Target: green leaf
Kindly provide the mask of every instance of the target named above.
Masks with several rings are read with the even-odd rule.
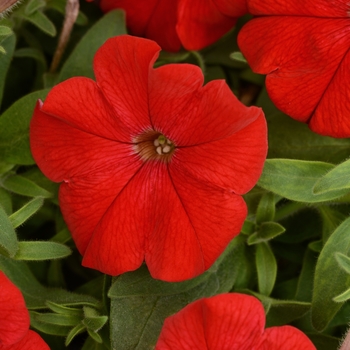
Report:
[[[339,295],[333,298],[333,301],[336,302],[342,303],[350,299],[350,289],[347,290]]]
[[[149,295],[160,296],[172,295],[187,291],[195,287],[207,279],[212,273],[210,269],[198,277],[183,282],[175,283],[165,282],[153,279],[148,272],[146,265],[143,265],[141,268],[133,272],[128,272],[116,278],[107,295],[111,298],[122,298],[130,296],[145,296]]]
[[[12,59],[16,43],[16,39],[15,35],[11,35],[11,36],[2,41],[1,44],[6,54],[1,54],[0,57],[0,106],[1,106],[6,78]],[[0,120],[0,144],[1,142],[1,128],[3,128],[3,125],[1,125],[1,118]],[[6,28],[10,29],[8,27],[0,26],[0,28]],[[3,157],[1,160],[5,160]]]
[[[263,222],[260,226],[258,231],[249,236],[248,240],[247,241],[248,245],[251,245],[259,243],[268,241],[276,237],[285,232],[285,228],[281,225],[279,223],[273,222]]]
[[[297,291],[296,289],[295,299],[299,301],[310,302],[312,298],[313,282],[315,272],[316,260],[317,255],[312,251],[308,248],[304,256],[302,267],[298,280]]]
[[[99,334],[93,331],[88,328],[87,327],[87,331],[89,335],[94,341],[98,343],[102,343],[102,339]]]
[[[81,322],[87,327],[85,328],[92,330],[93,332],[97,332],[105,325],[108,320],[108,317],[106,316],[99,316],[95,317],[91,317],[83,318],[85,319]]]
[[[30,312],[30,325],[36,329],[44,333],[57,336],[66,336],[71,329],[71,326],[60,326],[56,324],[47,323],[40,320],[42,316],[42,314],[37,312],[31,311]]]
[[[326,205],[322,205],[317,207],[318,211],[321,216],[322,220],[322,235],[323,243],[325,243],[329,237],[334,231],[347,217],[346,215],[337,210],[330,207]]]
[[[18,260],[27,260],[36,261],[45,260],[58,259],[63,258],[69,256],[72,252],[70,248],[62,244],[54,242],[40,241],[28,242],[30,241],[20,241],[19,244],[19,248],[14,258]]]
[[[151,348],[155,345],[165,318],[179,310],[189,303],[199,298],[229,291],[237,276],[240,264],[235,264],[236,252],[240,251],[246,237],[241,237],[232,241],[228,248],[208,272],[205,279],[200,276],[190,281],[175,283],[166,283],[151,279],[144,267],[140,270],[117,277],[109,294],[116,295],[112,298],[111,305],[110,321],[112,348],[119,348],[125,350],[137,349],[141,350]],[[182,285],[187,289],[182,292],[178,285]],[[135,288],[132,283],[133,273],[135,277]],[[146,283],[142,284],[142,272],[144,275],[143,279]],[[158,285],[161,288],[159,292]]]
[[[308,246],[311,250],[317,253],[320,253],[322,249],[323,245],[323,241],[322,240],[318,240],[316,241],[310,242]]]
[[[85,295],[74,293],[58,288],[46,288],[39,283],[25,262],[11,259],[5,257],[0,255],[0,268],[6,275],[21,291],[25,299],[27,307],[30,309],[47,309],[47,301],[51,301],[55,303],[68,306],[81,305],[89,305],[93,307],[100,307],[99,301],[89,295]]]
[[[43,204],[44,200],[40,197],[36,197],[27,203],[17,211],[10,216],[9,218],[11,222],[13,227],[16,228],[22,224],[27,220],[39,210]]]
[[[251,221],[247,219],[244,222],[243,226],[241,230],[241,233],[248,235],[253,234],[255,230],[256,226],[255,222]]]
[[[73,308],[65,306],[49,301],[46,304],[48,308],[58,314],[67,315],[79,316],[81,320],[83,317],[83,310],[81,309]]]
[[[25,13],[26,15],[30,15],[37,11],[38,10],[46,6],[46,2],[43,0],[31,0],[26,4],[25,9]]]
[[[279,111],[272,102],[267,93],[266,88],[263,88],[255,105],[262,107],[265,113],[268,125],[268,143],[269,147],[268,152],[268,158],[282,158],[320,161],[334,163],[338,163],[348,158],[349,154],[350,138],[333,138],[317,134],[311,131],[307,124],[295,120]]]
[[[37,313],[36,316],[36,320],[43,323],[47,323],[55,325],[70,327],[75,326],[79,323],[81,322],[81,316],[68,315],[49,313]]]
[[[337,252],[336,254],[335,252],[335,257],[339,265],[346,273],[350,274],[350,258],[347,256],[341,253]]]
[[[48,198],[52,197],[52,194],[28,179],[19,175],[15,175],[5,178],[2,182],[2,186],[9,191],[22,195],[32,197],[39,197]]]
[[[4,189],[0,187],[0,202],[3,209],[6,213],[7,215],[11,215],[12,211],[12,199],[10,193]]]
[[[48,90],[40,90],[25,96],[17,101],[0,116],[0,152],[2,160],[13,164],[29,165],[34,163],[30,150],[29,141],[29,124],[32,117],[34,108],[36,103],[39,98],[42,99],[46,97]]]
[[[85,34],[63,66],[60,73],[58,80],[60,82],[74,76],[84,76],[94,78],[93,67],[93,58],[98,48],[108,39],[115,36],[126,34],[125,19],[124,12],[120,10],[114,10],[109,12],[103,17]]]
[[[321,331],[326,328],[329,323],[343,304],[334,302],[332,299],[344,291],[344,287],[349,286],[350,284],[350,276],[342,269],[340,267],[335,257],[335,253],[339,252],[345,255],[349,255],[350,251],[350,238],[349,234],[350,228],[350,217],[340,225],[328,239],[321,252],[316,265],[312,303],[312,323],[316,330]]]
[[[18,245],[17,236],[10,220],[3,208],[0,205],[0,246],[4,248],[10,257],[14,257],[18,249]]]
[[[186,292],[194,288],[208,279],[211,275],[220,273],[224,265],[226,260],[232,262],[230,257],[234,257],[234,252],[239,249],[243,243],[241,237],[236,237],[230,244],[225,251],[213,265],[211,268],[199,276],[195,278],[182,282],[171,283],[153,279],[149,273],[146,265],[141,266],[138,270],[132,272],[128,272],[115,278],[113,283],[108,293],[109,298],[122,298],[134,296],[168,296]],[[235,272],[230,265],[229,270],[231,278],[235,276]]]
[[[341,340],[338,338],[323,334],[313,333],[306,333],[306,334],[310,339],[316,347],[317,350],[337,350],[339,349],[339,345]]]
[[[29,57],[34,59],[43,66],[43,68],[47,69],[47,64],[46,59],[43,53],[43,52],[38,49],[29,47],[24,47],[26,48],[21,48],[15,51],[14,56],[15,57],[21,57],[19,58],[25,57]]]
[[[81,350],[109,350],[104,344],[100,344],[98,343],[90,337],[88,337],[85,342]]]
[[[36,12],[29,14],[27,14],[23,12],[19,15],[23,18],[30,22],[36,26],[45,33],[51,36],[56,36],[56,29],[53,23],[44,13],[40,11],[36,11]]]
[[[256,266],[258,278],[258,288],[260,293],[267,296],[272,292],[276,280],[277,270],[277,265],[276,260],[272,251],[270,247],[267,243],[261,243],[256,246]]]
[[[310,309],[310,303],[302,302],[291,300],[281,300],[272,298],[249,290],[243,290],[244,293],[250,294],[258,298],[263,304],[266,311],[266,327],[281,326],[290,323],[306,314]]]
[[[240,62],[247,63],[247,61],[243,55],[240,51],[237,51],[230,54],[230,58],[233,60],[239,61]]]
[[[12,35],[13,33],[14,32],[10,28],[6,26],[0,25],[0,38],[2,37],[6,37]]]
[[[321,162],[281,159],[268,159],[265,163],[263,173],[259,180],[258,185],[265,189],[280,195],[288,199],[301,202],[315,203],[318,202],[329,201],[340,197],[348,193],[348,190],[341,190],[318,194],[313,194],[313,188],[316,182],[326,173],[333,169],[335,165]]]
[[[79,334],[85,331],[85,326],[82,324],[78,324],[69,332],[66,338],[65,345],[66,346],[68,346],[74,338],[75,337]]]
[[[256,216],[256,224],[260,224],[267,221],[273,221],[275,214],[275,197],[274,193],[268,192],[263,195],[258,205]]]
[[[346,189],[350,192],[350,175],[349,177],[350,169],[350,160],[348,160],[338,165],[326,174],[315,183],[313,190],[315,194],[319,194],[326,193],[331,191],[342,190]]]

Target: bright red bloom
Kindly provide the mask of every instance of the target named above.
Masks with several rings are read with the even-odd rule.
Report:
[[[206,349],[217,350],[317,350],[304,333],[291,326],[274,327],[264,330],[265,322],[265,315],[263,307],[260,301],[254,297],[242,294],[233,293],[219,295],[209,298],[200,299],[190,304],[176,314],[166,319],[156,346],[156,350],[202,350]]]
[[[199,50],[215,42],[233,27],[238,17],[246,13],[246,0],[146,0],[101,0],[99,4],[104,13],[117,8],[123,8],[126,12],[127,25],[130,30],[131,34],[148,38],[156,41],[163,49],[172,52],[180,51],[181,43],[187,50]]]
[[[246,0],[179,0],[178,11],[178,16],[176,29],[181,42],[184,47],[190,50],[199,50],[217,41],[235,25],[238,17],[242,16],[247,13]]]
[[[272,100],[279,109],[299,121],[308,123],[312,130],[320,134],[336,137],[350,137],[350,120],[349,116],[350,106],[350,76],[349,72],[350,56],[349,50],[350,38],[349,3],[345,0],[312,0],[308,1],[300,0],[287,1],[283,0],[264,1],[260,0],[248,0],[249,12],[259,17],[248,22],[241,31],[238,38],[239,45],[249,64],[256,73],[267,74],[266,83],[267,89]]]
[[[62,182],[59,197],[62,212],[79,250],[84,256],[83,265],[114,275],[137,269],[145,259],[152,277],[169,281],[180,281],[199,275],[211,266],[227,245],[239,233],[246,215],[246,205],[241,196],[252,188],[261,174],[267,148],[265,119],[261,110],[255,107],[247,108],[238,101],[224,81],[213,81],[203,86],[203,74],[197,66],[186,64],[173,64],[152,69],[160,48],[155,42],[125,35],[109,39],[97,52],[94,62],[94,69],[97,82],[83,77],[69,79],[53,88],[43,104],[39,102],[35,110],[30,132],[32,153],[41,170],[53,181]]]
[[[24,299],[19,289],[8,279],[4,273],[0,271],[0,315],[1,319],[0,324],[0,350],[49,350],[48,346],[38,334],[30,330],[29,329],[30,320],[28,311],[26,307]]]

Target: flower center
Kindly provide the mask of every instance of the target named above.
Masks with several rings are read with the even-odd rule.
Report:
[[[160,160],[164,162],[170,162],[171,159],[176,147],[172,141],[162,134],[153,130],[148,130],[134,139],[134,149],[140,156],[144,161],[153,160]]]

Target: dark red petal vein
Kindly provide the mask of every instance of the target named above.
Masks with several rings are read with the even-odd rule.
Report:
[[[268,0],[247,0],[249,12],[254,15],[287,15],[319,17],[342,17],[347,18],[349,15],[350,6],[348,0],[307,0],[309,1],[301,0],[276,0],[272,1]]]
[[[127,142],[131,142],[131,131],[120,121],[119,116],[109,104],[94,81],[90,79],[81,77],[77,77],[65,81],[55,86],[49,93],[42,108],[43,112],[50,114],[72,126],[88,133],[112,140]]]
[[[83,262],[84,266],[91,267],[112,275],[117,275],[138,268],[145,258],[152,277],[168,281],[177,281],[191,278],[203,272],[203,264],[201,252],[197,239],[192,230],[180,202],[175,196],[167,171],[165,162],[147,162],[134,177],[115,200],[95,231],[89,246],[85,254]]]
[[[52,116],[45,113],[40,110],[40,104],[38,104],[35,110],[30,129],[31,139],[30,137],[32,155],[45,175],[55,182],[68,181],[75,177],[82,179],[90,174],[96,174],[112,167],[117,168],[123,164],[123,168],[138,161],[138,157],[135,155],[131,145],[113,141],[84,132]]]
[[[98,85],[120,119],[129,129],[133,131],[135,136],[144,130],[151,127],[150,121],[148,99],[148,84],[149,72],[158,56],[160,48],[155,42],[145,39],[136,39],[128,35],[118,36],[118,41],[113,38],[108,40],[97,52],[94,59],[94,71]]]
[[[196,145],[225,138],[242,129],[254,121],[260,114],[260,110],[256,108],[248,108],[239,102],[227,85],[223,80],[212,81],[201,88],[202,75],[199,69],[187,65],[181,66],[170,65],[152,71],[150,86],[150,110],[155,128],[162,132],[178,146],[185,146]],[[186,73],[187,79],[183,79]]]
[[[261,110],[257,110],[259,117],[247,126],[231,136],[221,140],[207,143],[196,146],[181,148],[177,149],[169,166],[175,172],[179,169],[185,169],[188,173],[199,181],[230,190],[237,194],[243,194],[249,191],[256,183],[261,175],[267,152],[267,137],[266,122],[263,114]]]
[[[202,272],[209,268],[224,250],[232,239],[239,234],[247,214],[247,210],[246,205],[242,197],[227,191],[196,180],[188,173],[181,168],[169,167],[171,176],[178,199],[181,203],[184,213],[181,217],[181,221],[189,220],[191,226],[191,230],[188,234],[195,235],[201,247],[204,263],[204,268]]]

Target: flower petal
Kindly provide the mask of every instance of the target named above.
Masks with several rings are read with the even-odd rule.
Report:
[[[165,320],[158,340],[156,345],[155,350],[204,350],[208,349],[206,342],[206,339],[204,331],[203,316],[203,299],[202,299],[188,305],[173,316],[169,317]]]
[[[200,245],[204,264],[203,272],[208,269],[221,254],[230,242],[240,231],[247,214],[247,209],[244,200],[239,196],[232,193],[196,180],[180,167],[170,167],[170,174],[176,194],[183,208],[183,213],[176,213],[179,222],[183,223],[187,220],[190,224],[187,234],[195,236]],[[173,248],[178,241],[176,226],[166,237],[168,242],[174,242],[169,244],[165,252],[159,252],[158,255],[167,254],[170,256],[162,258],[169,260],[183,259],[183,266],[187,266],[188,262]],[[186,257],[189,261],[190,257]]]
[[[227,16],[219,11],[215,4],[212,0],[178,0],[178,19],[176,29],[181,42],[186,49],[191,50],[199,50],[215,42],[231,29],[235,24],[237,19]]]
[[[42,107],[42,111],[55,117],[63,121],[76,128],[91,134],[118,141],[131,142],[130,135],[130,130],[119,120],[118,115],[108,103],[95,82],[91,79],[80,77],[69,79],[55,86],[49,93]]]
[[[264,336],[264,341],[259,349],[264,350],[316,350],[316,348],[307,336],[302,332],[296,328],[291,326],[282,326],[280,327],[273,327],[266,329]]]
[[[0,313],[1,317],[0,328],[0,348],[10,346],[21,340],[27,332],[29,328],[29,314],[25,304],[25,302],[20,290],[10,281],[4,273],[0,271]]]
[[[120,147],[116,152],[114,160],[106,164],[104,169],[100,172],[92,173],[82,178],[75,178],[60,185],[59,200],[62,213],[65,220],[77,247],[81,254],[84,254],[95,229],[106,213],[114,201],[140,167],[139,160],[129,157],[129,162],[126,154],[127,150]]]
[[[213,1],[219,10],[220,11],[224,14],[228,16],[235,17],[239,17],[244,15],[248,13],[247,4],[247,0],[213,0]]]
[[[149,72],[158,56],[160,48],[155,42],[146,39],[134,37],[126,35],[122,35],[107,40],[96,53],[94,60],[94,71],[98,85],[120,119],[128,128],[134,131],[135,135],[146,129],[150,128],[150,124],[148,98],[148,82]]]
[[[265,324],[265,311],[260,301],[254,297],[247,295],[236,293],[218,295],[211,298],[204,299],[203,316],[205,331],[207,340],[208,348],[220,350],[252,350],[263,333]]]
[[[35,332],[31,330],[29,330],[26,334],[24,338],[23,338],[17,343],[8,348],[5,349],[7,350],[50,350],[49,346],[46,343],[41,337],[40,335]]]
[[[312,1],[296,0],[291,1],[287,0],[261,1],[263,0],[247,0],[249,12],[254,15],[291,15],[302,16],[325,17],[348,17],[349,9],[349,4],[347,0],[316,0]]]
[[[144,258],[153,277],[171,282],[180,281],[195,277],[209,268],[222,252],[230,241],[240,230],[246,215],[246,207],[242,198],[233,194],[212,188],[185,177],[178,173],[170,179],[165,162],[148,162],[142,168],[130,181],[111,206],[95,230],[84,256],[83,265],[97,269],[107,274],[116,275],[139,268]],[[206,206],[201,206],[204,201]]]
[[[149,0],[145,1],[135,0],[101,0],[99,4],[104,13],[117,8],[125,9],[126,15],[127,25],[133,35],[145,37],[154,40],[164,49],[168,51],[175,52],[179,50],[181,46],[180,41],[175,30],[177,1],[159,0]]]
[[[311,130],[322,135],[337,137],[350,137],[350,121],[349,117],[350,113],[350,89],[346,88],[342,89],[338,87],[345,86],[349,86],[350,82],[349,68],[350,64],[350,55],[348,51],[347,53],[339,66],[332,80],[328,86],[309,123]]]
[[[201,349],[224,350],[248,350],[255,349],[256,344],[263,333],[265,321],[265,314],[262,305],[256,298],[242,294],[234,293],[232,294],[223,294],[208,298],[202,299],[190,304],[175,315],[170,317],[165,320],[159,339],[156,346],[156,350],[180,350]]]
[[[155,129],[161,132],[178,146],[184,146],[195,145],[225,138],[242,129],[257,119],[261,112],[256,107],[248,108],[239,102],[227,85],[223,80],[213,81],[202,87],[203,78],[199,68],[188,65],[168,65],[154,70],[150,76],[150,111],[153,125]]]
[[[279,109],[300,121],[307,122],[314,113],[330,84],[348,49],[348,40],[350,28],[348,19],[336,19],[292,17],[284,17],[267,17],[254,19],[246,24],[240,32],[238,40],[240,48],[254,71],[263,74],[268,74],[266,84],[270,97]],[[332,114],[338,114],[337,108]],[[328,110],[321,113],[329,113]]]
[[[36,161],[45,175],[55,182],[67,181],[75,177],[83,178],[91,174],[95,174],[105,168],[116,167],[120,164],[124,164],[123,168],[135,162],[130,158],[130,162],[124,160],[133,156],[134,152],[131,144],[125,144],[96,136],[92,134],[82,131],[61,120],[42,111],[41,102],[39,102],[36,107],[30,127],[30,136],[31,150]]]
[[[116,275],[138,268],[145,258],[152,276],[158,278],[169,281],[189,279],[203,272],[203,264],[200,247],[196,238],[184,213],[179,200],[174,192],[165,163],[157,162],[148,162],[143,167],[128,184],[116,199],[95,231],[84,257],[83,265],[97,269],[107,274]],[[172,238],[171,242],[168,237]],[[160,259],[164,256],[164,260]]]
[[[177,149],[175,155],[170,164],[170,169],[184,168],[192,176],[199,180],[212,185],[231,190],[237,194],[243,194],[249,191],[256,183],[261,175],[267,152],[267,132],[266,123],[263,112],[260,110],[258,119],[231,136],[218,141],[201,144],[197,146],[186,147]]]

